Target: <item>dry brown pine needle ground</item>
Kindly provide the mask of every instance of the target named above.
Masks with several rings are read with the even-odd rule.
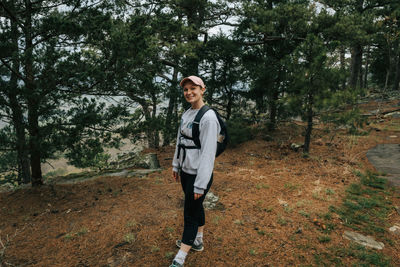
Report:
[[[215,167],[215,179],[211,190],[220,197],[219,209],[206,212],[205,250],[200,253],[190,253],[185,266],[283,266],[316,265],[315,255],[330,253],[330,247],[348,248],[351,242],[342,238],[345,229],[338,215],[332,213],[328,216],[330,206],[341,205],[347,185],[358,181],[352,170],[374,170],[365,157],[366,150],[380,143],[400,143],[399,121],[386,119],[369,125],[371,132],[365,136],[350,136],[341,131],[331,144],[327,145],[329,136],[315,129],[309,159],[302,158],[301,154],[290,149],[290,142],[303,142],[300,129],[288,126],[280,126],[273,141],[268,142],[258,138],[227,151],[217,159]],[[0,243],[0,249],[4,254],[1,260],[4,266],[168,266],[176,252],[175,240],[180,238],[183,225],[182,191],[179,185],[170,180],[173,146],[157,152],[164,171],[141,178],[106,177],[73,185],[58,185],[0,194],[0,235],[4,248]],[[385,233],[393,241],[391,245],[386,245],[382,253],[391,257],[393,266],[400,266],[400,241]],[[314,217],[323,225],[335,225],[327,239],[320,226],[313,222]],[[388,225],[400,221],[400,215],[394,211],[388,217]],[[400,199],[395,194],[392,200],[394,205],[400,206]],[[343,265],[350,264],[355,259],[341,258]]]

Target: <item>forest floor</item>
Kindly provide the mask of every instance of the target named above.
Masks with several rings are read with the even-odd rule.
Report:
[[[268,138],[261,133],[252,140],[227,150],[216,160],[212,192],[220,197],[217,209],[206,211],[205,251],[188,254],[185,266],[349,266],[353,264],[384,266],[400,266],[400,236],[389,232],[387,228],[400,223],[400,211],[395,208],[400,206],[400,194],[390,187],[383,187],[379,179],[366,172],[375,168],[366,159],[366,152],[375,145],[385,143],[400,144],[400,118],[371,116],[363,135],[352,135],[343,130],[339,130],[331,141],[332,134],[316,128],[313,133],[310,155],[307,159],[290,148],[290,144],[303,142],[302,132],[305,128],[300,125],[282,125]],[[183,195],[180,185],[171,180],[171,163],[174,147],[169,147],[156,151],[163,170],[143,177],[105,177],[74,184],[59,184],[19,190],[0,194],[0,266],[168,266],[177,251],[175,240],[180,238],[183,226]],[[382,250],[367,249],[344,238],[343,234],[346,229],[372,236],[386,246]],[[385,102],[372,101],[361,106],[366,112],[399,108],[398,100]]]

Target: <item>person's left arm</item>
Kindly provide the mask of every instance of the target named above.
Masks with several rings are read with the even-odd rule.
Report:
[[[207,118],[201,125],[200,134],[199,138],[201,146],[200,152],[199,165],[197,170],[197,174],[194,186],[195,200],[197,193],[198,198],[202,196],[211,178],[214,166],[215,157],[217,146],[217,138],[219,125],[217,120]]]

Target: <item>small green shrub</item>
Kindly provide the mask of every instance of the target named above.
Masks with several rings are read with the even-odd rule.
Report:
[[[254,132],[247,122],[242,118],[240,118],[236,117],[236,118],[231,119],[226,122],[228,131],[230,138],[229,145],[233,147],[250,140],[254,138]]]

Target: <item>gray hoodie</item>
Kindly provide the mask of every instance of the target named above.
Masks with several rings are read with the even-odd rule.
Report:
[[[203,194],[211,177],[213,170],[217,145],[217,138],[221,129],[217,118],[214,111],[211,109],[205,113],[200,121],[199,129],[200,135],[199,137],[201,146],[201,149],[186,149],[186,157],[182,164],[183,156],[183,151],[181,151],[179,160],[177,157],[179,142],[187,146],[193,146],[195,145],[193,141],[185,138],[181,138],[181,133],[189,137],[192,137],[192,124],[199,110],[190,108],[182,114],[180,129],[177,136],[177,143],[172,165],[173,167],[173,171],[178,172],[179,167],[180,165],[183,171],[189,174],[196,175],[196,179],[194,185],[194,193]]]

